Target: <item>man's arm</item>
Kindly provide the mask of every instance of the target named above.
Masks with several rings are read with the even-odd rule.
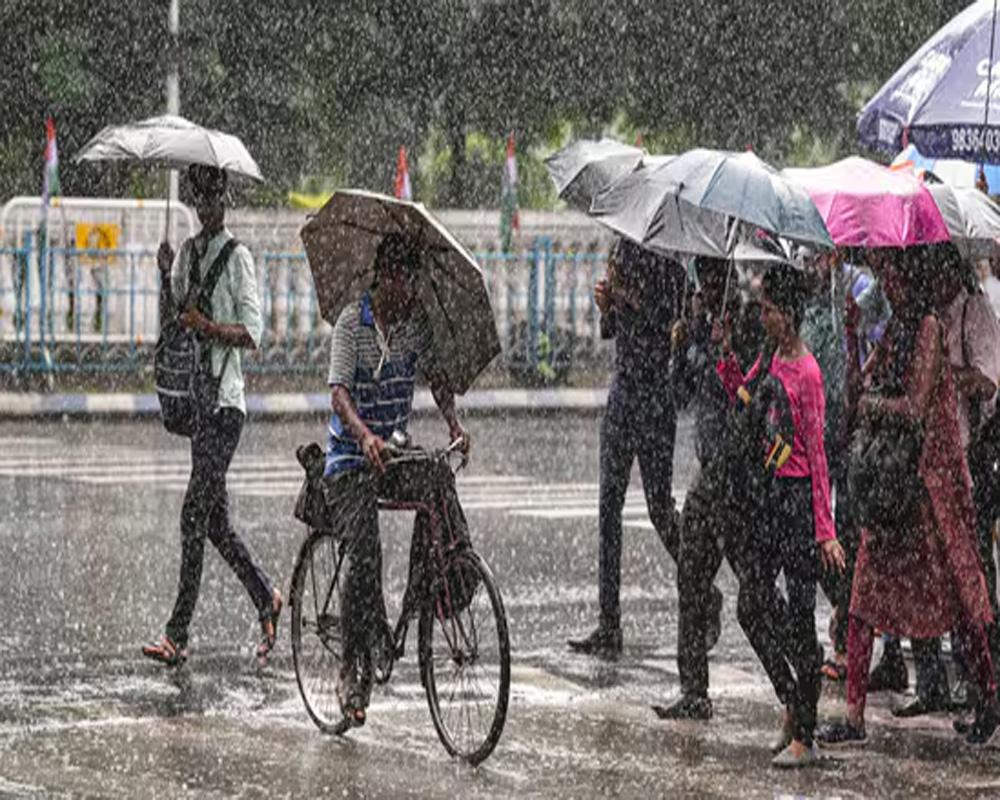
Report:
[[[447,424],[452,441],[462,438],[466,440],[462,449],[468,451],[468,436],[458,418],[455,402],[454,393],[445,380],[439,376],[430,376],[430,388],[435,401]]]
[[[331,405],[332,409],[347,430],[359,445],[365,458],[380,472],[385,472],[385,467],[382,457],[382,453],[385,448],[385,442],[371,431],[359,416],[349,391],[344,385],[336,384],[331,387]]]
[[[232,252],[226,269],[231,285],[237,322],[229,324],[215,322],[194,308],[185,309],[180,318],[182,324],[200,333],[204,339],[227,346],[253,350],[257,348],[261,337],[263,325],[260,310],[256,279],[252,257],[245,246],[239,245]]]

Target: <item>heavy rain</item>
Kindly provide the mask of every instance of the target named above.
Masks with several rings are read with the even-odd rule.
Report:
[[[1000,497],[1000,23],[997,0],[646,2],[631,0],[354,0],[340,3],[215,0],[2,0],[0,13],[0,469],[0,599],[0,797],[419,797],[1000,798],[1000,643],[996,548]]]

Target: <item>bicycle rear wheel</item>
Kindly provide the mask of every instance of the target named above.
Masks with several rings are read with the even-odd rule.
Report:
[[[463,550],[453,555],[444,576],[438,581],[421,613],[419,636],[420,671],[435,728],[448,754],[477,765],[490,755],[501,736],[508,707],[510,683],[510,650],[508,626],[502,599],[491,571],[483,559],[471,550]]]
[[[292,610],[291,631],[293,658],[297,683],[308,713],[318,727],[326,733],[342,734],[348,729],[349,723],[342,712],[337,694],[337,688],[343,656],[343,635],[339,585],[342,556],[339,543],[328,531],[314,530],[302,546],[293,573],[290,600]]]

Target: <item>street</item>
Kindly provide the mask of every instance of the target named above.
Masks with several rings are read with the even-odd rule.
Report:
[[[873,694],[869,707],[869,745],[863,750],[831,752],[820,768],[787,775],[770,768],[769,743],[778,729],[780,707],[735,618],[735,580],[725,566],[718,580],[724,593],[723,636],[710,661],[715,718],[709,723],[664,723],[648,707],[676,695],[676,570],[649,521],[636,468],[626,503],[622,587],[625,652],[616,663],[570,654],[564,641],[589,631],[597,621],[597,417],[585,415],[472,417],[473,459],[457,482],[475,546],[491,565],[504,597],[511,628],[513,684],[506,727],[495,753],[476,770],[451,761],[436,737],[418,675],[414,632],[390,683],[376,690],[366,726],[342,738],[323,736],[307,717],[292,670],[287,613],[281,619],[276,654],[262,671],[252,658],[258,630],[253,609],[239,583],[209,546],[187,667],[172,673],[142,659],[138,648],[161,633],[175,595],[179,557],[178,515],[190,465],[185,440],[168,435],[155,419],[138,422],[4,423],[0,430],[0,487],[6,499],[0,520],[4,621],[0,639],[0,796],[481,797],[1000,797],[1000,753],[970,749],[952,733],[949,716],[896,721],[888,711],[901,697]],[[287,597],[293,562],[306,530],[291,514],[302,473],[293,455],[297,444],[324,440],[324,421],[266,422],[250,420],[230,473],[231,509],[236,527]],[[386,595],[391,617],[398,608],[406,575],[410,514],[398,512],[382,515]],[[696,470],[690,421],[682,417],[675,456],[675,494],[680,504]],[[446,429],[438,419],[418,418],[411,429],[418,444],[444,444]],[[842,688],[826,685],[820,716],[843,713]],[[820,594],[816,626],[826,647],[829,604]]]

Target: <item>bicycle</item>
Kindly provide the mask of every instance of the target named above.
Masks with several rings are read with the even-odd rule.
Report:
[[[474,765],[489,757],[499,740],[506,719],[510,685],[510,650],[508,624],[502,598],[490,568],[467,539],[458,537],[448,518],[446,503],[400,502],[378,498],[378,510],[413,510],[426,512],[430,521],[428,545],[424,550],[422,595],[405,600],[395,628],[384,631],[383,643],[373,662],[375,684],[386,684],[396,661],[403,656],[411,614],[419,614],[418,643],[419,669],[435,729],[448,754]],[[345,735],[354,724],[343,715],[336,691],[345,650],[341,612],[341,568],[355,538],[338,536],[331,527],[313,527],[298,553],[290,590],[292,651],[297,683],[307,711],[322,732]],[[447,466],[454,475],[464,464],[452,469],[451,460],[460,442],[439,451],[393,446],[394,435],[389,444],[390,464],[406,461],[423,461]],[[310,469],[300,447],[298,457],[308,474]]]

